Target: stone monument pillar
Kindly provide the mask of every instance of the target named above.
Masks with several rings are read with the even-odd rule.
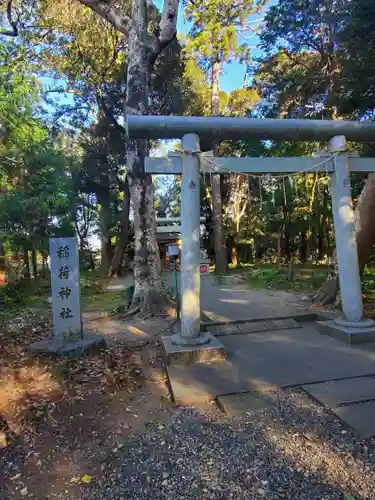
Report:
[[[105,346],[104,338],[98,335],[84,333],[81,314],[79,280],[79,266],[77,244],[76,237],[50,239],[50,259],[51,281],[52,309],[54,330],[52,339],[33,343],[28,347],[29,351],[57,355],[78,354],[91,349]]]

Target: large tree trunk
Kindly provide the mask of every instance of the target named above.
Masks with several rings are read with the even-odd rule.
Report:
[[[121,224],[120,233],[117,238],[115,251],[114,256],[112,261],[111,272],[113,276],[121,276],[122,264],[126,247],[129,241],[129,221],[130,199],[129,186],[128,181],[126,178],[124,189],[124,193],[123,206],[121,216]]]
[[[177,13],[179,0],[164,0],[162,17],[158,29],[151,33],[148,28],[147,11],[147,2],[143,0],[132,0],[130,18],[112,3],[105,0],[79,0],[84,4],[110,23],[128,38],[128,53],[126,114],[147,114],[149,109],[149,88],[150,76],[155,62],[160,54],[176,36]],[[134,214],[135,249],[134,266],[134,282],[135,288],[132,305],[134,310],[141,309],[148,311],[156,309],[160,311],[160,306],[165,302],[161,292],[160,267],[160,261],[156,235],[156,226],[152,177],[145,173],[144,163],[148,150],[148,140],[132,140],[128,138],[127,143],[127,164],[129,187]],[[125,131],[127,121],[125,115]]]
[[[148,140],[128,140],[127,149],[127,163],[129,187],[134,213],[135,250],[134,261],[134,294],[132,304],[133,309],[139,308],[144,311],[159,309],[163,302],[160,275],[160,261],[156,233],[156,223],[154,207],[154,195],[151,175],[145,173],[145,158],[148,152]],[[131,10],[132,21],[129,36],[128,70],[127,77],[127,114],[147,114],[148,110],[149,83],[150,79],[149,50],[147,43],[147,5],[145,0],[133,0]]]
[[[227,269],[227,254],[224,242],[224,237],[222,219],[222,204],[221,189],[220,174],[212,174],[211,177],[212,199],[213,219],[214,242],[215,256],[215,270],[221,273],[225,273]],[[212,115],[215,116],[219,114],[219,82],[221,66],[220,62],[215,59],[212,62],[212,84],[211,103]],[[218,156],[219,142],[215,141],[213,147],[214,156]]]
[[[361,193],[355,212],[355,226],[357,245],[358,256],[360,272],[362,272],[366,264],[368,263],[372,253],[375,242],[375,225],[373,221],[375,210],[375,172],[368,175],[366,183]],[[314,297],[314,301],[323,305],[331,305],[336,303],[337,297],[339,290],[338,269],[336,256],[334,254],[333,259],[333,267],[329,274],[325,283]]]

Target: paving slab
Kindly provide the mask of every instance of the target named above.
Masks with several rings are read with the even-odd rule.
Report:
[[[224,335],[237,334],[241,332],[239,325],[238,325],[234,323],[230,324],[225,324],[217,325],[215,324],[206,326],[205,329],[208,332],[217,335]]]
[[[230,323],[218,325],[214,324],[205,326],[206,331],[218,336],[227,335],[231,335],[241,333],[249,333],[265,331],[271,331],[292,328],[300,328],[300,324],[291,318],[274,320],[270,319],[266,321],[254,321],[235,323]]]
[[[341,380],[303,386],[303,389],[323,404],[331,408],[344,404],[358,402],[375,399],[375,378],[371,377],[358,378]]]
[[[342,406],[333,410],[336,415],[348,425],[354,429],[361,439],[365,439],[370,437],[375,436],[375,401]]]
[[[204,364],[195,364],[184,366],[169,366],[167,370],[173,395],[176,401],[199,399],[211,399],[221,395],[276,388],[302,385],[352,377],[375,375],[375,350],[370,347],[350,347],[330,337],[320,335],[314,323],[306,323],[300,328],[257,333],[229,335],[219,337],[227,350],[227,359],[218,363]]]
[[[287,318],[283,319],[279,319],[256,322],[252,322],[242,323],[239,326],[240,331],[243,333],[250,333],[260,331],[270,331],[286,329],[295,328],[300,328],[301,326],[298,322],[291,318]]]
[[[276,392],[264,392],[256,391],[254,392],[233,395],[219,396],[217,399],[217,405],[229,416],[237,416],[251,412],[274,408],[277,404]]]

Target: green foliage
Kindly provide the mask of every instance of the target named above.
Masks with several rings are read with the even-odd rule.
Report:
[[[249,17],[260,10],[265,3],[265,0],[243,0],[234,3],[227,0],[210,0],[209,2],[202,0],[186,3],[185,13],[186,19],[193,24],[190,34],[188,43],[188,47],[192,54],[199,60],[203,67],[207,68],[213,60],[222,63],[231,59],[236,58],[242,61],[247,61],[249,57],[249,46],[245,43],[239,43],[238,30],[242,33],[251,33],[253,26],[249,27],[250,20]]]
[[[58,236],[63,231],[64,235],[68,235],[69,219],[71,215],[71,209],[69,196],[71,179],[68,175],[68,167],[65,157],[57,145],[47,140],[32,147],[18,158],[22,166],[19,177],[11,179],[11,188],[0,199],[0,230],[14,245],[29,249],[34,248],[46,251],[48,247],[48,236]],[[69,234],[73,234],[73,226],[71,226]]]
[[[17,163],[17,152],[26,150],[32,145],[45,139],[47,132],[39,118],[41,99],[41,87],[36,77],[30,71],[26,57],[26,49],[12,42],[3,39],[0,48],[0,174],[10,170]]]

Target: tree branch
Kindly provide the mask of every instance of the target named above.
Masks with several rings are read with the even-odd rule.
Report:
[[[0,35],[15,37],[18,36],[18,28],[17,23],[18,25],[18,18],[15,22],[12,18],[12,0],[7,0],[7,10],[6,8],[7,14],[7,18],[8,22],[12,29],[10,30],[0,30]]]
[[[101,110],[105,115],[108,120],[121,134],[125,134],[126,132],[125,128],[121,125],[118,122],[114,116],[111,110],[107,106],[103,97],[99,95],[97,95],[98,106],[99,106]]]
[[[108,22],[115,28],[122,32],[126,36],[128,36],[129,30],[129,26],[131,22],[130,18],[120,12],[117,8],[113,6],[112,0],[78,0],[83,4],[91,9]]]
[[[159,36],[153,40],[149,56],[149,67],[152,68],[159,54],[173,41],[177,34],[177,19],[179,0],[164,0],[162,17],[159,28]]]

